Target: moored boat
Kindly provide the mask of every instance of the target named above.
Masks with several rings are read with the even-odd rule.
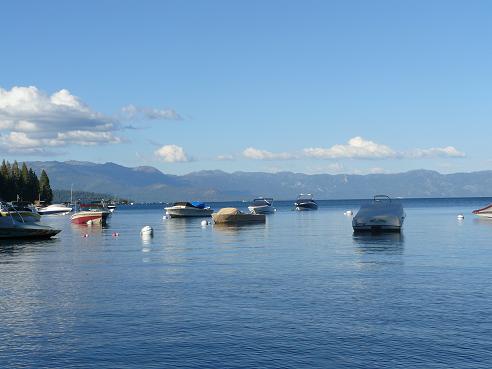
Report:
[[[266,198],[260,197],[254,199],[251,204],[248,208],[249,211],[254,214],[271,214],[275,212],[275,210],[273,206],[273,198]]]
[[[63,204],[52,204],[45,207],[42,207],[37,210],[40,215],[48,215],[63,214],[67,214],[71,212],[72,211],[72,207],[67,206]]]
[[[316,201],[313,198],[312,194],[300,194],[294,204],[295,208],[295,210],[300,211],[305,211],[316,210],[318,209],[318,205]]]
[[[202,202],[178,202],[171,204],[173,205],[165,208],[166,215],[172,218],[197,217],[208,217],[212,215],[213,211],[209,206]]]
[[[402,205],[400,201],[394,200],[385,195],[376,195],[371,202],[361,205],[360,209],[353,219],[352,224],[354,232],[400,232],[405,218],[405,213]]]
[[[482,217],[488,218],[492,218],[492,204],[489,205],[483,208],[475,210],[472,213],[475,215]]]
[[[237,225],[259,223],[265,223],[266,219],[265,214],[260,214],[244,213],[236,208],[222,208],[217,212],[212,214],[212,218],[216,224],[220,224]]]
[[[80,209],[71,216],[71,222],[75,224],[99,224],[103,225],[106,224],[107,220],[111,213],[103,202],[93,202],[88,204],[80,204],[77,209]]]
[[[61,231],[39,223],[39,218],[34,218],[29,216],[25,216],[10,204],[0,203],[0,238],[49,238],[57,234]]]

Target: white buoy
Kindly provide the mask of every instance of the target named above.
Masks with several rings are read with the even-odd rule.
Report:
[[[206,220],[202,220],[201,222],[201,226],[204,227],[205,227],[210,224],[210,222]]]
[[[353,214],[354,213],[350,210],[348,210],[344,212],[344,215],[347,216],[352,216]]]
[[[464,219],[464,215],[463,214],[459,214],[457,217],[458,220],[463,220]]]
[[[92,225],[93,224],[93,220],[89,220],[85,223],[88,225]]]
[[[153,231],[152,227],[149,226],[145,226],[141,229],[140,234],[143,236],[151,236],[153,235]]]

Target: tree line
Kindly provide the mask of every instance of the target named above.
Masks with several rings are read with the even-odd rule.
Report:
[[[7,161],[3,160],[0,169],[0,199],[7,201],[14,201],[19,200],[33,202],[37,200],[43,201],[50,204],[53,198],[53,193],[50,186],[49,178],[44,169],[38,179],[36,173],[23,162],[20,168],[18,162],[14,161],[12,165]]]

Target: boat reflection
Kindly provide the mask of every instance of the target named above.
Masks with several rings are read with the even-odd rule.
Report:
[[[27,250],[31,251],[37,248],[52,246],[60,242],[60,238],[52,238],[48,239],[2,239],[0,246],[0,255],[5,255],[12,256],[21,254],[27,251]]]
[[[399,254],[403,254],[404,248],[404,235],[399,232],[392,232],[390,233],[360,233],[362,234],[354,233],[353,236],[353,241],[357,248],[357,251],[361,253],[378,253]]]

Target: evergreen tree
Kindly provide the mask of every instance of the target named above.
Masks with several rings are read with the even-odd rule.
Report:
[[[24,161],[21,168],[20,177],[20,181],[21,185],[20,190],[20,195],[23,201],[34,201],[31,197],[31,192],[30,187],[32,184],[30,180],[29,173],[27,166]]]
[[[27,201],[31,201],[33,202],[37,200],[39,200],[39,193],[40,195],[39,188],[39,182],[38,178],[33,170],[30,168],[28,173],[30,186],[29,184],[29,188],[30,191],[29,196],[29,200]]]
[[[52,192],[47,174],[43,168],[39,180],[39,190],[40,196],[42,201],[44,201],[48,203],[51,203],[53,197],[53,193]]]
[[[21,184],[21,178],[19,166],[17,161],[14,161],[14,162],[11,168],[11,174],[13,189],[13,198],[10,199],[12,200],[17,200],[17,197],[20,196]]]

